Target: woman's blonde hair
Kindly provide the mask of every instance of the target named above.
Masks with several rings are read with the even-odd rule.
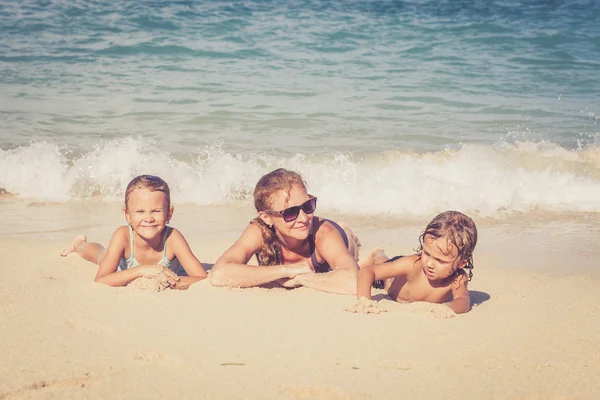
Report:
[[[283,191],[288,193],[288,201],[290,189],[296,184],[306,191],[306,184],[302,177],[299,173],[281,168],[279,168],[261,177],[255,187],[254,194],[254,201],[255,207],[258,212],[270,210],[273,202],[272,196],[278,192]],[[281,249],[281,244],[276,234],[274,227],[267,225],[259,216],[251,221],[252,224],[258,225],[261,230],[263,239],[263,246],[256,255],[259,265],[278,265],[284,262]]]

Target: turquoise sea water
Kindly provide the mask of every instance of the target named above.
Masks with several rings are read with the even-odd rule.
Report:
[[[508,213],[549,212],[600,212],[600,2],[594,1],[243,1],[119,1],[81,1],[1,2],[0,15],[0,188],[27,200],[68,202],[100,197],[108,201],[120,200],[125,184],[138,173],[152,173],[164,177],[173,188],[174,202],[208,205],[248,202],[255,182],[262,174],[281,166],[301,171],[324,208],[348,213],[426,216],[448,208],[498,218]]]

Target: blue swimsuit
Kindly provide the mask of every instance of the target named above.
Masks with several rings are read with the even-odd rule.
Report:
[[[164,249],[163,258],[157,264],[164,266],[180,276],[184,270],[176,257],[172,260],[169,260],[167,257],[166,241],[168,234],[172,228],[170,227],[165,227],[163,234],[163,245]],[[129,225],[130,245],[131,252],[130,257],[126,259],[121,257],[118,268],[119,272],[120,271],[135,267],[141,264],[135,259],[134,254],[134,234],[131,225]]]

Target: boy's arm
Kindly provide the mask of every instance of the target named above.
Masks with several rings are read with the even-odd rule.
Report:
[[[169,236],[169,245],[173,250],[175,256],[187,274],[187,277],[180,277],[180,280],[176,286],[176,288],[187,289],[191,284],[207,277],[208,274],[202,265],[193,253],[188,243],[180,232],[176,229],[172,229],[171,233]]]
[[[357,299],[364,297],[371,300],[371,291],[372,285],[375,280],[382,280],[400,276],[406,276],[410,274],[415,260],[415,256],[406,256],[392,262],[387,262],[362,268],[357,275]]]
[[[444,303],[457,314],[469,312],[471,308],[470,297],[469,292],[467,288],[468,278],[464,272],[460,271],[457,276],[451,284],[452,290],[453,300]]]

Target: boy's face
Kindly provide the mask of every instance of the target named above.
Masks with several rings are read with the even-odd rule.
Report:
[[[447,278],[455,272],[459,268],[465,267],[466,261],[458,259],[458,252],[456,248],[448,242],[447,238],[442,237],[437,239],[429,235],[424,236],[421,260],[423,271],[430,281],[439,281]]]

